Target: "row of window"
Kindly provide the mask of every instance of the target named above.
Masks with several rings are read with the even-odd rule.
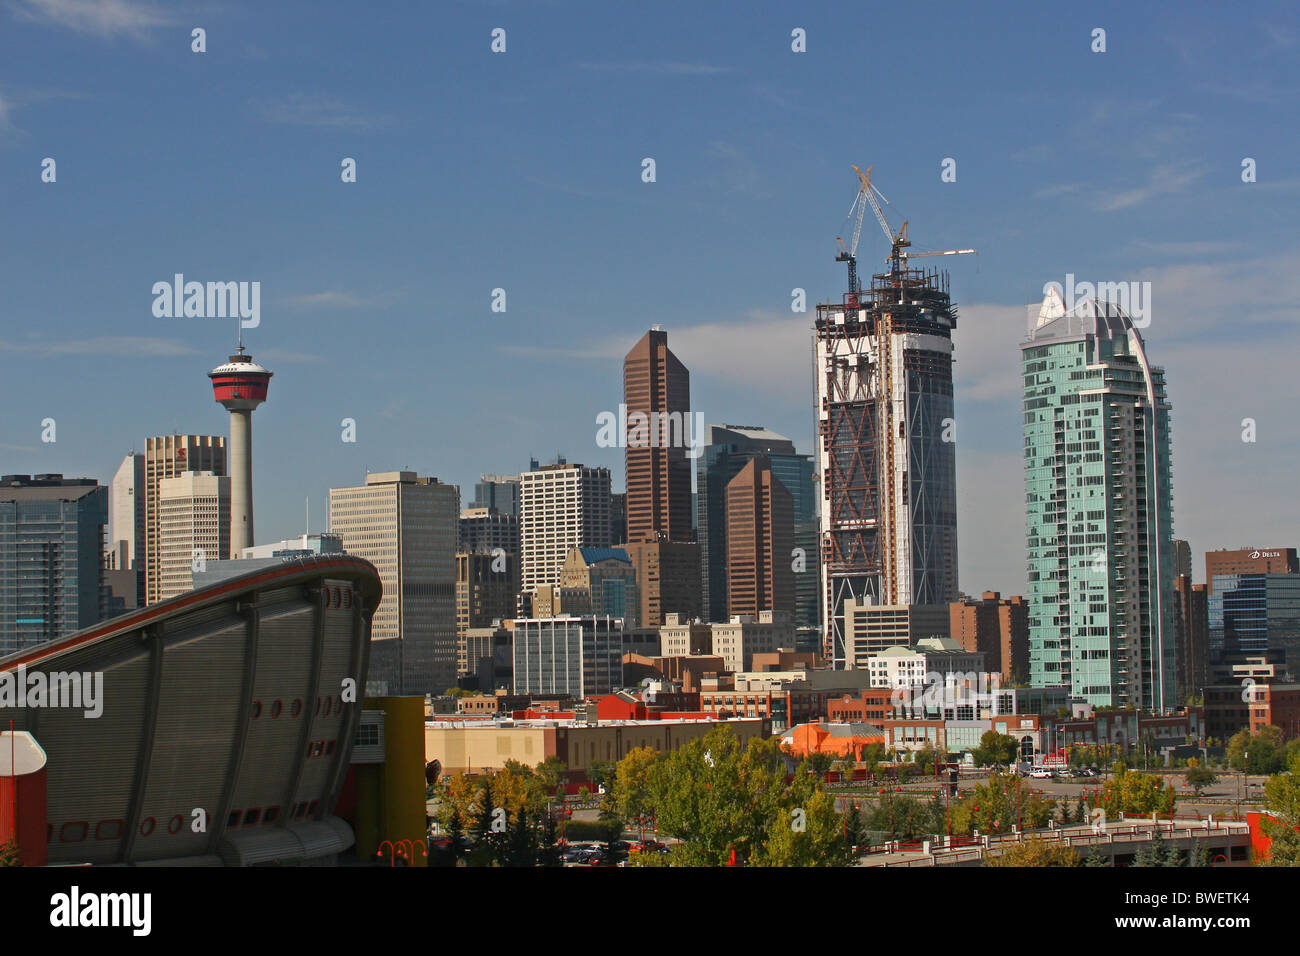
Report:
[[[344,706],[341,694],[333,697],[317,696],[315,715],[321,717],[338,716],[342,711]],[[284,711],[283,702],[279,699],[275,699],[266,710],[272,719],[279,718]],[[253,700],[251,710],[251,719],[259,719],[262,715],[264,710],[262,700]],[[301,699],[295,699],[290,705],[290,718],[298,718],[303,710],[303,704]]]

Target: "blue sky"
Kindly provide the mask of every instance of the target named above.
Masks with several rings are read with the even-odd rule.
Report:
[[[234,346],[234,321],[153,317],[151,285],[181,271],[188,279],[261,281],[262,324],[244,335],[251,353],[275,372],[269,402],[254,416],[257,539],[300,533],[306,496],[319,529],[328,487],[361,482],[365,471],[409,467],[470,489],[480,472],[519,471],[532,454],[610,466],[622,487],[621,452],[595,447],[596,415],[619,405],[622,355],[654,323],[692,372],[693,402],[708,421],[767,425],[812,450],[811,315],[790,312],[791,289],[806,288],[810,304],[840,295],[845,277],[833,253],[857,184],[849,164],[868,165],[919,249],[976,246],[981,255],[949,261],[960,316],[956,339],[961,580],[966,591],[1024,588],[1019,358],[1026,309],[1049,280],[1151,281],[1150,358],[1166,368],[1173,402],[1175,532],[1205,548],[1297,544],[1295,380],[1300,263],[1295,217],[1300,191],[1300,22],[1293,3],[1255,4],[1247,12],[1215,4],[818,4],[813,12],[789,4],[415,3],[173,3],[16,0],[0,3],[0,252],[2,274],[0,470],[110,477],[125,451],[167,431],[227,433],[205,375]],[[888,252],[884,236],[868,218],[859,252],[864,271]],[[357,160],[357,183],[340,182],[342,158]],[[357,420],[357,443],[340,441],[342,418]],[[207,53],[190,52],[193,27],[206,29]],[[57,442],[41,443],[41,419],[56,419]],[[1257,442],[1239,440],[1244,417],[1257,419]],[[42,158],[56,159],[57,182],[41,182]],[[506,289],[507,312],[490,311],[492,289]],[[657,182],[641,182],[642,158],[655,158]],[[806,30],[807,53],[791,52],[792,29]],[[1257,161],[1257,182],[1241,182],[1243,158]],[[943,159],[956,159],[957,181],[940,182]],[[490,52],[495,27],[506,29],[506,53]],[[1106,30],[1106,52],[1090,51],[1096,27]]]

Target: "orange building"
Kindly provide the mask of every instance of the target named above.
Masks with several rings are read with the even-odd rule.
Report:
[[[856,760],[860,760],[864,750],[873,744],[884,744],[885,739],[880,729],[874,725],[865,723],[825,723],[816,722],[798,725],[781,739],[782,750],[798,760],[814,754],[824,754],[836,757],[850,756]]]

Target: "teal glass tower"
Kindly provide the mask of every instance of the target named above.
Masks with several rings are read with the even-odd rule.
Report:
[[[1169,406],[1162,369],[1149,365],[1143,339],[1130,317],[1114,304],[1089,299],[1068,309],[1054,286],[1050,287],[1039,311],[1037,323],[1021,346],[1024,381],[1024,449],[1027,531],[1030,681],[1033,686],[1065,686],[1072,697],[1092,703],[1166,713],[1176,705],[1173,546]]]

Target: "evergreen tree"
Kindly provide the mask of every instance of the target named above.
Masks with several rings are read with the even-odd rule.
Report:
[[[1109,867],[1114,866],[1112,862],[1101,850],[1100,845],[1094,843],[1087,855],[1083,865],[1087,867]]]

